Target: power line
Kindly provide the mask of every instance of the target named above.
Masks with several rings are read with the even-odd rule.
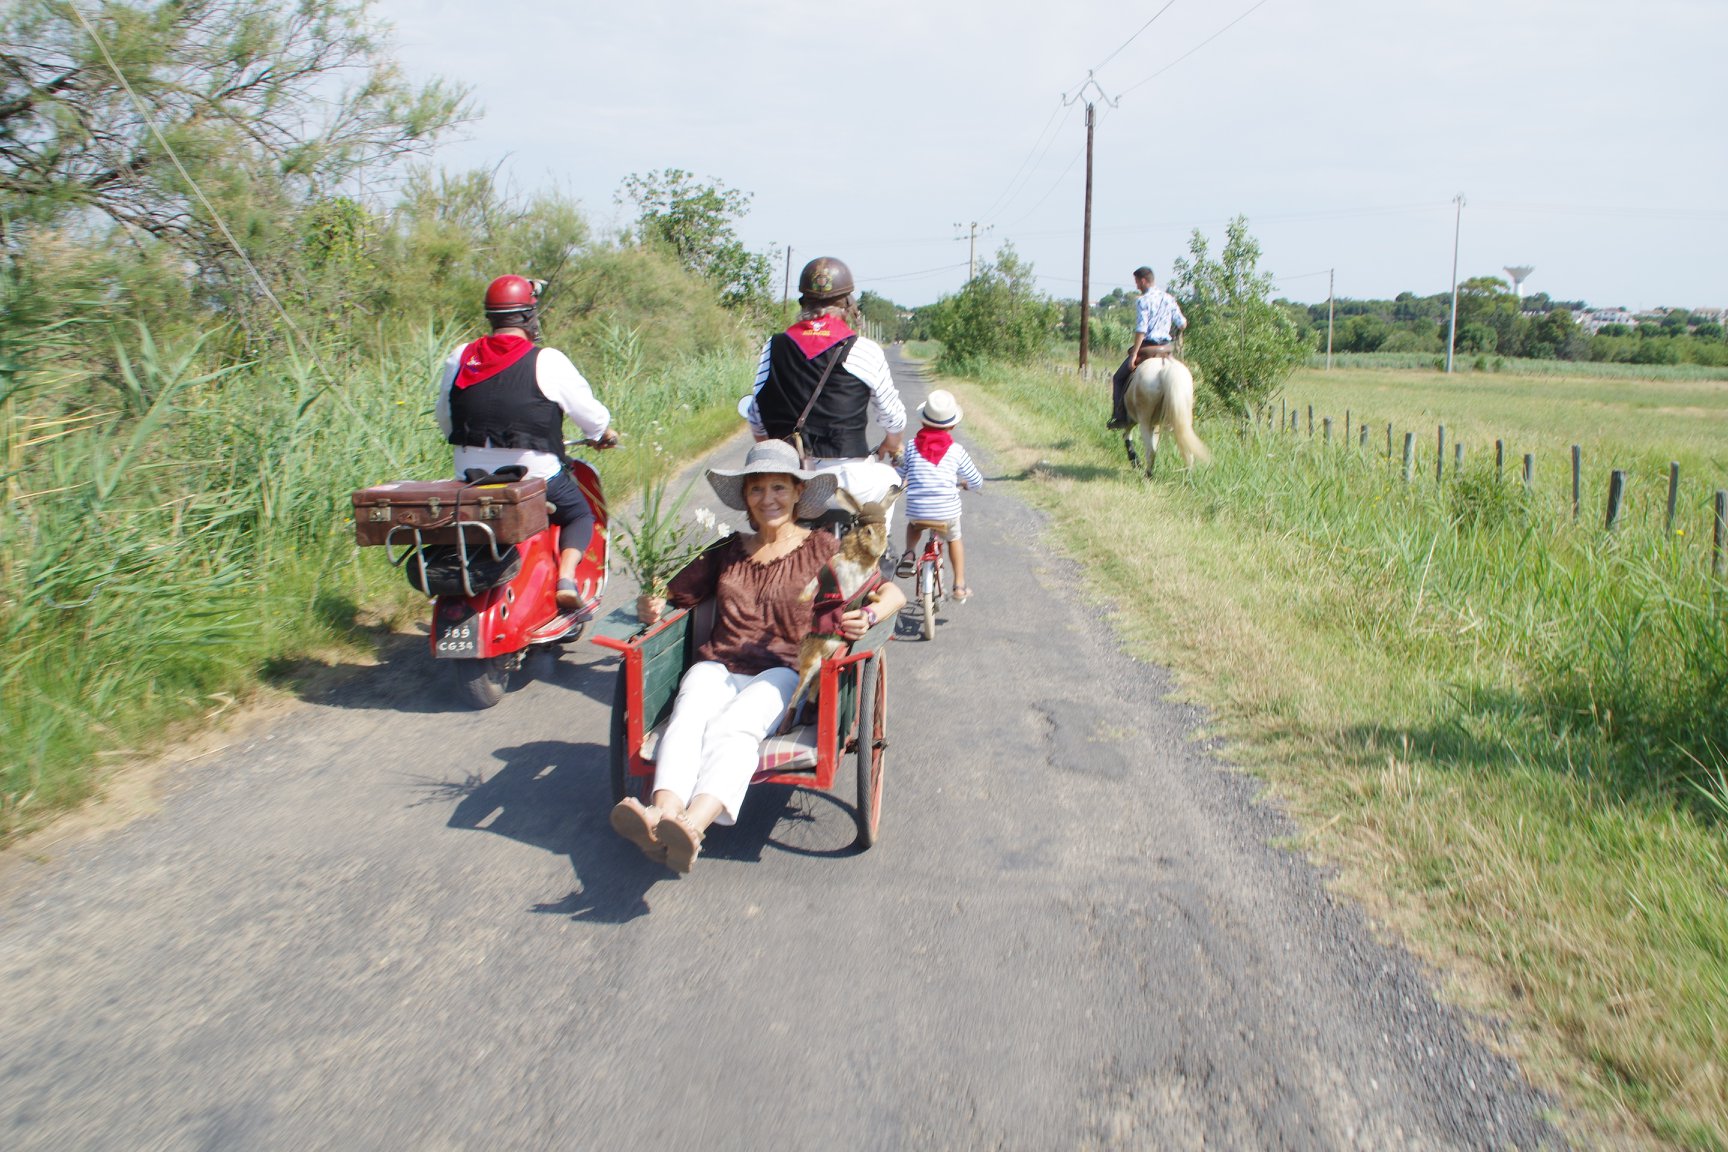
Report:
[[[913,278],[967,267],[967,262],[911,272],[860,278],[859,283],[875,283],[892,280]]]
[[[979,219],[988,219],[1000,209],[1006,208],[1013,198],[1009,193],[1038,152],[1040,143],[1044,143],[1044,138],[1058,118],[1069,107],[1064,103],[1059,103],[1038,133],[1031,148],[1002,191],[987,210],[979,214]],[[1059,133],[1051,134],[1052,143]],[[1044,149],[1048,152],[1048,144]]]
[[[1000,204],[993,206],[992,212],[980,214],[980,220],[988,220],[1005,212],[1014,201],[1025,192],[1036,172],[1044,165],[1051,150],[1060,138],[1061,129],[1065,127],[1073,111],[1065,93],[1060,110],[1063,114],[1059,122],[1054,123],[1053,130],[1048,131],[1048,138],[1044,140],[1042,149],[1022,167],[1018,186],[1005,198],[998,196]],[[1047,123],[1047,130],[1053,126]]]
[[[1122,90],[1124,96],[1168,71],[1232,28],[1265,4],[1268,0],[1259,0],[1255,4],[1211,36],[1162,68],[1138,82]]]
[[[1005,225],[1005,229],[1012,228],[1030,218],[1054,192],[1067,174],[1084,154],[1085,148],[1083,143],[1077,150],[1052,184],[1028,212],[1009,225]],[[1114,110],[1113,106],[1107,105],[1100,119],[1107,117]],[[1072,234],[1070,230],[1063,230],[1060,235]]]
[[[1114,51],[1091,70],[1095,72],[1100,70],[1126,48],[1174,4],[1176,0],[1167,0],[1169,1]]]

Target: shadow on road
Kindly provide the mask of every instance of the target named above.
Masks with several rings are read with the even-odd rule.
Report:
[[[653,884],[672,875],[664,867],[650,862],[612,833],[606,818],[611,802],[605,745],[559,741],[538,741],[499,749],[494,754],[503,764],[496,771],[455,782],[422,782],[428,803],[458,800],[446,824],[452,828],[487,831],[570,859],[579,886],[559,902],[531,905],[532,911],[606,923],[623,923],[649,912],[644,895]]]
[[[393,634],[383,637],[377,648],[377,663],[320,665],[301,662],[268,670],[267,679],[290,690],[306,702],[345,710],[394,712],[406,714],[439,714],[471,710],[457,696],[450,667],[430,655],[425,636]],[[514,693],[531,683],[545,683],[578,692],[602,704],[610,705],[616,666],[610,661],[594,664],[554,658],[551,652],[529,653],[523,668],[511,676],[509,692]],[[586,642],[577,641],[572,649]]]

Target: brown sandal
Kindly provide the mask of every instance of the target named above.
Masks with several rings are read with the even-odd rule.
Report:
[[[676,872],[689,873],[700,851],[703,835],[683,813],[663,816],[657,828],[658,840],[665,850],[664,862]]]
[[[658,838],[657,830],[665,822],[659,808],[646,807],[633,797],[627,797],[612,808],[609,819],[612,827],[620,836],[634,844],[651,860],[662,863],[667,859],[668,849]]]

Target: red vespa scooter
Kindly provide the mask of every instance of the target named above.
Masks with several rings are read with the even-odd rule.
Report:
[[[598,473],[584,461],[574,458],[567,466],[587,498],[595,516],[594,534],[575,574],[583,605],[574,611],[561,611],[556,604],[559,526],[550,524],[515,546],[521,557],[520,571],[498,586],[434,596],[430,640],[432,657],[451,662],[459,696],[475,708],[489,708],[499,701],[531,653],[543,653],[554,661],[564,645],[577,641],[598,610],[608,575],[608,511]],[[499,548],[483,540],[471,546],[476,553],[498,559]],[[399,566],[417,553],[413,548],[390,560]]]

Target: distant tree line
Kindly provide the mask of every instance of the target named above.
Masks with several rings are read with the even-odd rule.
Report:
[[[1458,354],[1662,365],[1690,363],[1714,366],[1728,365],[1728,346],[1722,325],[1682,309],[1665,309],[1659,318],[1633,326],[1610,324],[1593,334],[1577,322],[1574,313],[1587,310],[1584,301],[1554,300],[1540,292],[1519,299],[1504,279],[1481,275],[1465,281],[1459,287],[1456,349]],[[1406,291],[1391,300],[1338,299],[1335,303],[1332,347],[1335,352],[1406,352],[1444,354],[1449,323],[1450,297],[1446,292],[1422,297]],[[1303,304],[1278,300],[1310,349],[1326,350],[1327,303]]]

